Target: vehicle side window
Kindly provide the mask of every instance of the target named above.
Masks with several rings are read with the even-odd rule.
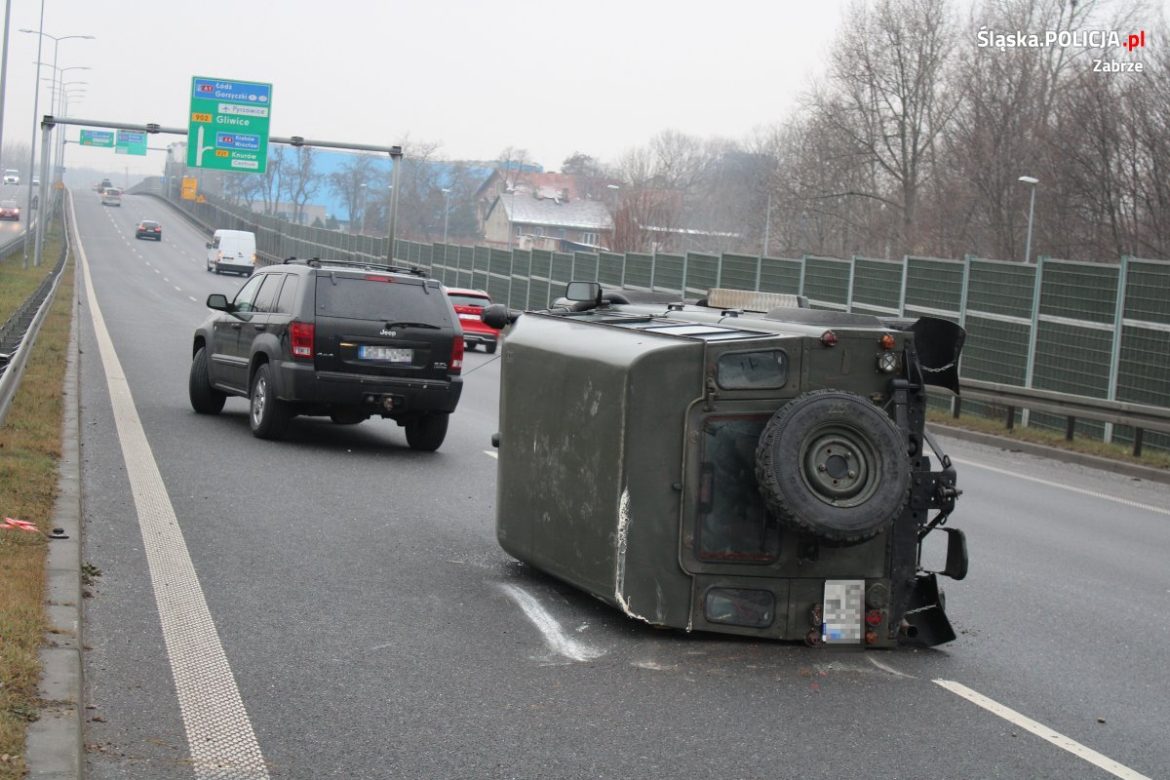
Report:
[[[284,278],[285,274],[263,274],[265,280],[259,292],[256,296],[254,304],[254,311],[261,312],[270,312],[275,310],[275,303],[279,294],[281,283]]]
[[[274,311],[287,314],[293,314],[296,300],[296,294],[299,284],[299,280],[297,276],[287,275]]]
[[[264,275],[258,275],[252,277],[239,291],[232,302],[236,312],[243,313],[254,311],[254,303],[256,296],[261,284],[264,280]]]

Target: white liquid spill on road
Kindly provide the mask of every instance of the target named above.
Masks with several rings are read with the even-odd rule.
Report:
[[[550,650],[573,661],[586,662],[603,656],[606,652],[578,641],[569,636],[562,626],[546,611],[536,598],[520,587],[512,584],[501,584],[501,588],[521,609],[528,618],[540,632]]]

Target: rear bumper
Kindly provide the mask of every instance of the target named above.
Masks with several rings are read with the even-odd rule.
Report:
[[[391,378],[354,374],[316,371],[311,365],[283,361],[277,363],[276,380],[278,397],[296,403],[327,406],[361,408],[372,413],[400,414],[418,411],[451,413],[455,410],[462,391],[462,377],[454,377],[448,381],[401,378]]]
[[[248,274],[252,273],[254,269],[253,264],[235,264],[220,262],[218,263],[213,263],[212,267],[221,272]]]
[[[495,344],[498,340],[498,336],[497,332],[487,333],[475,332],[464,330],[463,336],[465,343],[472,344]]]

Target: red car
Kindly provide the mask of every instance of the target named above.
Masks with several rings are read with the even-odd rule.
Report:
[[[0,201],[0,219],[13,220],[19,221],[20,217],[20,210],[17,202],[13,200]]]
[[[476,344],[482,344],[486,352],[494,353],[497,348],[499,331],[482,322],[481,315],[483,308],[493,302],[486,291],[460,288],[447,288],[447,293],[457,315],[464,334],[465,349],[469,351],[474,350]]]

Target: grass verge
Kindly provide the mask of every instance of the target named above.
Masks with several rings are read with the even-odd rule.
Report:
[[[29,268],[24,270],[22,250],[18,248],[0,261],[0,324],[6,322],[11,314],[31,295],[46,276],[51,273],[58,255],[51,254],[47,245],[43,251],[44,258],[53,258],[47,262],[43,261],[40,267],[31,267],[31,257]]]
[[[61,446],[63,383],[72,314],[73,262],[69,263],[28,360],[17,394],[0,429],[0,516],[32,521],[43,531],[49,531],[56,493]],[[0,530],[0,780],[16,780],[25,776],[24,746],[28,724],[38,718],[39,652],[46,627],[44,611],[46,538],[36,533]],[[44,257],[53,259],[35,270],[39,275],[27,289],[30,293],[58,259],[62,241],[59,224],[45,241]],[[7,293],[3,272],[11,269],[12,260],[0,265],[0,290]]]

